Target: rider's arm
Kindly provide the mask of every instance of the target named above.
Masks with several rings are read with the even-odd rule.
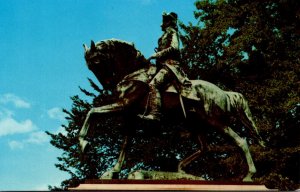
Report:
[[[178,36],[175,30],[172,29],[172,30],[167,33],[170,33],[170,37],[168,37],[172,39],[171,40],[168,46],[164,49],[156,53],[151,56],[153,58],[159,59],[163,57],[168,57],[168,56],[173,54],[177,52],[179,52],[179,41]]]

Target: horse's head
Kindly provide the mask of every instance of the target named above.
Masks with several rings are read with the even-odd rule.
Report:
[[[108,40],[102,41],[95,44],[92,40],[90,48],[84,45],[85,53],[85,59],[88,67],[95,75],[104,88],[105,89],[113,89],[119,81],[121,81],[124,76],[146,66],[147,61],[140,51],[136,50],[133,44],[124,41],[118,40],[112,39],[114,40]]]

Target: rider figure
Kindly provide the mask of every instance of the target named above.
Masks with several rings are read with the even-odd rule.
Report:
[[[156,53],[150,56],[149,60],[156,59],[156,64],[158,71],[154,77],[149,84],[150,93],[149,94],[149,98],[150,110],[148,115],[138,115],[142,118],[148,120],[160,120],[161,114],[161,95],[160,91],[169,83],[170,83],[176,75],[178,82],[184,83],[187,79],[180,69],[179,66],[180,55],[179,44],[178,30],[177,23],[177,14],[173,12],[167,13],[164,12],[162,16],[163,21],[161,27],[163,32],[162,36],[158,39],[158,48],[155,49]]]

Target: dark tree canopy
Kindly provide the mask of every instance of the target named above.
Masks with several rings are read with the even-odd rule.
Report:
[[[280,187],[284,189],[294,183],[299,183],[299,159],[299,142],[300,134],[298,129],[299,125],[299,110],[300,104],[299,91],[300,54],[299,50],[300,44],[300,29],[298,24],[300,20],[300,2],[295,0],[287,1],[283,0],[257,1],[248,0],[232,1],[196,1],[195,17],[200,25],[181,25],[184,32],[182,38],[184,47],[183,52],[183,62],[185,62],[186,70],[191,78],[201,78],[215,83],[227,89],[243,93],[248,100],[257,123],[263,135],[269,146],[269,150],[257,154],[253,151],[261,173],[257,173],[259,181],[263,181],[271,187]]]
[[[198,24],[180,24],[183,47],[182,52],[182,66],[191,79],[203,79],[214,83],[227,90],[233,90],[243,93],[249,102],[254,117],[262,135],[268,145],[268,149],[261,149],[249,139],[251,152],[258,171],[253,180],[263,183],[270,188],[278,188],[282,190],[290,190],[299,187],[300,181],[300,90],[299,84],[300,60],[300,0],[266,0],[262,1],[244,0],[204,0],[195,2],[195,18]],[[48,133],[52,137],[51,144],[63,151],[62,157],[58,157],[57,169],[70,173],[70,178],[62,182],[61,187],[50,187],[50,189],[63,189],[76,186],[86,178],[97,178],[112,165],[116,159],[122,140],[122,126],[124,122],[121,114],[106,116],[94,121],[95,127],[90,135],[90,139],[94,146],[83,157],[80,153],[77,137],[89,108],[105,104],[114,98],[114,93],[99,89],[95,83],[90,80],[93,92],[80,88],[85,95],[93,99],[92,104],[76,96],[72,97],[73,104],[71,110],[64,110],[67,116],[68,124],[64,125],[67,135]],[[192,153],[197,149],[196,143],[171,130],[184,129],[181,124],[177,127],[164,127],[165,134],[154,137],[147,137],[142,133],[135,136],[121,178],[126,178],[128,172],[141,168],[146,169],[174,171],[180,158]],[[239,181],[244,172],[245,161],[237,148],[216,132],[204,131],[209,145],[209,151],[188,167],[187,172],[213,180]],[[245,132],[240,132],[243,137],[250,136]],[[202,130],[209,130],[204,124]],[[236,124],[236,130],[242,125]]]

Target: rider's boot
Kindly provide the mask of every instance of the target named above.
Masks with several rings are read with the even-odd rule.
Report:
[[[150,85],[149,99],[150,109],[149,114],[144,116],[145,115],[139,115],[139,117],[145,120],[151,120],[160,121],[161,115],[161,110],[160,112],[161,104],[161,95],[158,89],[152,85]]]

